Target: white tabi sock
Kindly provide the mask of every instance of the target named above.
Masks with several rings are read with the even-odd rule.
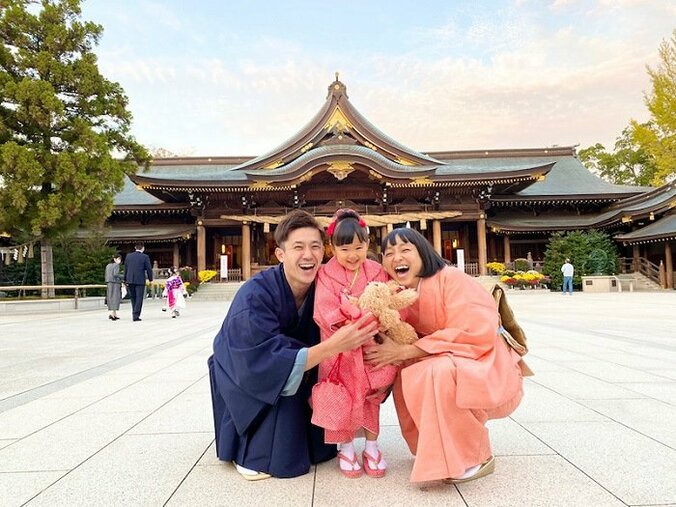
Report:
[[[365,448],[365,452],[367,453],[375,459],[378,459],[379,451],[378,445],[376,440],[366,440]],[[383,456],[377,466],[378,470],[383,470],[387,469],[387,464]]]
[[[354,460],[356,455],[353,441],[349,441],[340,444],[340,453],[344,455],[348,460]],[[351,464],[342,459],[339,459],[339,466],[342,470],[351,471],[357,471],[361,469],[361,468],[358,462],[355,462],[354,465]]]

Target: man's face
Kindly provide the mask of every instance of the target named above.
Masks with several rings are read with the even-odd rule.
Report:
[[[275,252],[279,261],[283,263],[285,276],[294,294],[300,296],[308,289],[313,282],[319,269],[324,253],[324,247],[320,233],[317,229],[309,227],[294,230],[288,236],[282,247],[278,247]]]

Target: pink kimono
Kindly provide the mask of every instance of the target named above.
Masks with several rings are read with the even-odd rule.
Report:
[[[179,275],[175,275],[168,278],[165,285],[168,301],[168,306],[170,311],[173,311],[177,308],[181,309],[185,307],[185,301],[183,298],[183,293],[185,290],[183,282]]]
[[[362,427],[378,435],[380,405],[386,394],[382,391],[394,382],[398,368],[391,366],[376,370],[364,363],[362,349],[344,352],[339,370],[340,377],[350,392],[352,399],[352,407],[336,406],[335,410],[351,411],[350,426],[335,431],[325,430],[325,442],[330,443],[339,443],[352,440],[356,431]],[[367,259],[362,266],[356,280],[353,273],[344,269],[334,257],[320,269],[317,277],[314,312],[314,319],[320,328],[322,341],[327,339],[348,320],[340,309],[341,295],[344,291],[356,297],[362,294],[369,281],[387,281],[388,277],[380,264]],[[331,370],[336,360],[336,358],[319,363],[319,380],[325,378]]]
[[[412,482],[428,481],[461,476],[467,468],[485,462],[492,454],[488,433],[484,423],[489,419],[506,417],[516,409],[522,397],[522,376],[518,364],[520,356],[506,345],[498,333],[498,315],[495,303],[490,293],[472,278],[455,268],[447,267],[430,277],[422,279],[419,288],[419,299],[410,309],[407,321],[412,324],[421,338],[414,344],[431,355],[410,363],[401,370],[394,387],[394,399],[403,435],[411,451],[416,457],[410,478]]]

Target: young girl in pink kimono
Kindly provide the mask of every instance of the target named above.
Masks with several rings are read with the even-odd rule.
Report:
[[[347,412],[349,421],[344,428],[337,429],[325,429],[325,442],[339,444],[338,462],[341,472],[350,479],[361,476],[364,469],[370,477],[381,477],[385,475],[387,465],[377,445],[380,405],[389,386],[393,383],[397,370],[394,366],[377,369],[364,364],[362,348],[341,353],[337,358],[319,364],[319,379],[325,379],[339,359],[338,375],[343,384],[348,388],[351,398],[350,406],[338,406],[322,403],[313,403],[314,411],[331,410]],[[360,317],[360,309],[349,302],[348,296],[359,297],[369,281],[386,281],[388,277],[380,264],[367,258],[369,239],[365,221],[354,210],[344,209],[337,211],[327,231],[334,256],[330,261],[321,267],[317,277],[314,313],[314,319],[320,328],[322,341],[327,339],[341,326]],[[365,449],[362,454],[363,470],[359,463],[353,441],[357,432],[363,429],[366,439]]]
[[[523,394],[523,381],[519,355],[505,343],[499,332],[499,315],[492,295],[473,279],[458,269],[448,266],[423,236],[413,229],[395,229],[383,239],[383,265],[388,274],[404,287],[416,289],[420,296],[410,308],[406,320],[415,328],[420,338],[412,345],[399,345],[386,339],[384,343],[370,347],[365,352],[367,363],[376,365],[403,364],[393,388],[393,397],[403,435],[412,453],[416,456],[411,475],[411,482],[440,480],[461,483],[480,478],[493,472],[495,465],[486,424],[489,419],[508,417],[518,406]]]
[[[174,318],[178,317],[180,314],[179,310],[185,308],[185,302],[184,295],[187,292],[184,284],[176,268],[172,267],[169,270],[169,276],[165,284],[165,289],[168,301],[168,307],[171,317]]]

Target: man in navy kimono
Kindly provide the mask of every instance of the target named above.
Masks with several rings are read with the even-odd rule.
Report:
[[[319,330],[313,320],[314,294],[314,281],[324,254],[321,228],[310,214],[296,209],[285,217],[275,229],[276,255],[281,264],[256,275],[239,289],[214,343],[214,354],[208,359],[214,416],[217,456],[224,461],[232,461],[246,480],[259,480],[272,476],[282,478],[295,477],[307,473],[312,465],[336,457],[336,446],[324,444],[324,430],[311,424],[311,410],[308,401],[317,378],[317,364],[340,353],[363,345],[377,333],[377,324],[368,316],[341,328],[328,339],[320,343]]]

